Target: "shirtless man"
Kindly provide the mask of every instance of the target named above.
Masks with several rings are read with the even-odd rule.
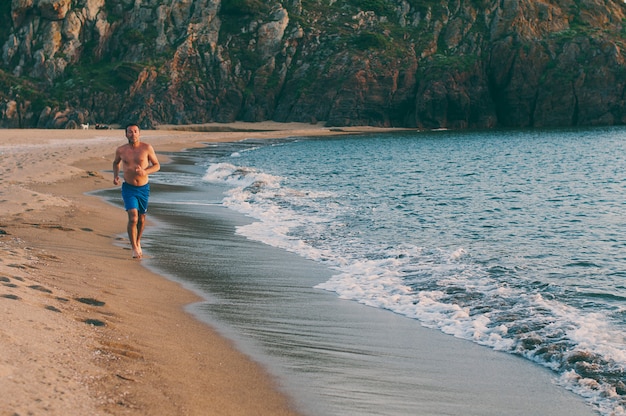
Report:
[[[145,218],[148,206],[148,200],[150,191],[148,175],[160,170],[160,165],[152,145],[140,141],[140,129],[135,123],[126,127],[126,136],[128,143],[116,148],[115,158],[113,162],[113,184],[120,185],[120,168],[122,169],[124,181],[122,185],[122,195],[128,216],[127,230],[134,258],[141,258],[143,254],[140,242],[145,225]]]

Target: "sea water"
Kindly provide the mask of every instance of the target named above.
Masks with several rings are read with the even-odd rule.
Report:
[[[370,306],[479,345],[523,357],[552,370],[561,386],[578,394],[602,414],[625,415],[626,399],[626,169],[625,158],[626,130],[619,128],[533,131],[423,132],[413,131],[349,136],[258,140],[209,145],[189,152],[188,167],[155,175],[155,183],[194,189],[209,184],[212,193],[200,200],[196,196],[178,197],[176,209],[199,214],[219,209],[245,215],[246,221],[232,220],[238,236],[284,250],[331,271],[322,279],[305,281],[311,290]],[[221,250],[236,251],[242,247],[233,241],[224,247],[187,247],[197,257],[216,257]],[[223,314],[232,303],[215,300]],[[280,284],[286,294],[293,285],[286,280]]]

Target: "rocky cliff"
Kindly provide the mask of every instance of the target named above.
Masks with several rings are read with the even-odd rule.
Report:
[[[359,0],[7,0],[0,2],[0,46],[0,126],[63,128],[85,123],[123,124],[134,120],[146,128],[164,124],[273,120],[277,121],[324,122],[329,126],[361,125],[439,128],[533,127],[626,124],[625,4],[620,0]]]

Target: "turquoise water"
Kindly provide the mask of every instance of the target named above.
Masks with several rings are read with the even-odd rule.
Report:
[[[384,310],[458,338],[529,359],[553,371],[560,385],[579,395],[602,414],[625,415],[626,389],[626,243],[624,149],[624,128],[575,130],[459,132],[412,132],[327,138],[300,138],[215,145],[191,151],[189,168],[154,176],[156,182],[192,188],[210,186],[211,192],[201,200],[192,195],[175,209],[198,213],[227,208],[250,218],[231,222],[239,236],[287,251],[331,271],[321,279],[319,274],[305,281],[303,287]],[[220,248],[198,247],[198,256],[211,255]],[[212,286],[217,299],[221,289]],[[228,309],[222,300],[214,303]]]

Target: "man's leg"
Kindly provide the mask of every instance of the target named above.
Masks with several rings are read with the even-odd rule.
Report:
[[[128,236],[134,258],[139,258],[142,256],[141,249],[138,245],[138,238],[139,218],[140,216],[137,209],[127,209],[128,219],[128,223],[127,228]],[[142,230],[143,228],[143,220],[142,222]]]
[[[141,242],[141,238],[144,230],[146,214],[144,213],[142,214],[138,214],[137,228],[136,245],[138,249],[141,258],[142,254]]]

